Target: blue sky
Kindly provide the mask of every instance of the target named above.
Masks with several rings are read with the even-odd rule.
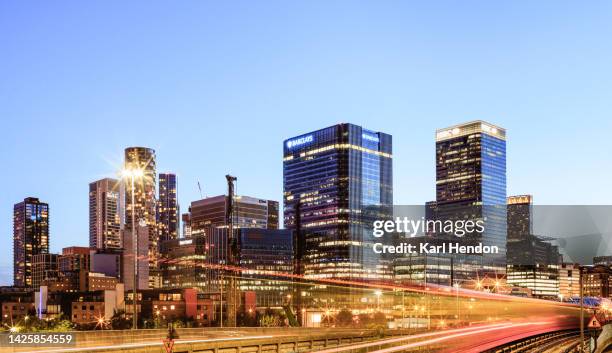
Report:
[[[573,1],[217,1],[148,2],[128,1],[4,1],[0,3],[0,166],[0,232],[6,255],[0,259],[0,284],[12,282],[12,205],[30,195],[50,203],[52,252],[70,245],[88,245],[88,182],[116,173],[125,146],[142,145],[157,149],[159,171],[175,171],[179,178],[179,199],[185,211],[190,201],[198,198],[197,180],[208,196],[224,193],[226,172],[238,176],[238,193],[280,200],[282,195],[282,139],[341,122],[350,122],[394,135],[395,203],[420,203],[434,198],[434,129],[479,118],[508,128],[508,194],[532,193],[539,204],[607,204],[612,200],[610,147],[612,99],[612,3],[604,1],[577,2]]]

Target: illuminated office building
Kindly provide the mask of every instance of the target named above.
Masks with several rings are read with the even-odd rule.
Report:
[[[255,293],[257,300],[257,306],[281,306],[289,293],[291,289],[289,278],[276,278],[273,274],[293,274],[293,242],[290,230],[254,228],[241,228],[236,230],[237,242],[237,265],[242,268],[238,285],[239,291],[251,291]],[[162,243],[162,251],[168,258],[162,265],[164,275],[163,288],[191,288],[196,287],[206,292],[216,292],[220,291],[221,278],[217,266],[227,265],[228,246],[227,227],[212,227],[207,230],[206,235],[195,236],[187,239],[179,239],[168,241]],[[264,271],[271,276],[262,275],[260,271]]]
[[[159,196],[157,206],[157,223],[159,234],[159,241],[162,242],[168,240],[179,238],[179,208],[177,196],[177,179],[175,174],[167,173],[159,173]]]
[[[353,124],[343,123],[284,140],[283,148],[284,196],[284,223],[286,228],[296,232],[296,253],[299,273],[311,278],[338,278],[360,280],[370,280],[391,279],[390,266],[382,256],[371,251],[374,240],[370,226],[375,218],[384,219],[391,216],[392,196],[392,137],[386,133],[372,131]]]
[[[131,234],[132,224],[137,228],[146,228],[147,236],[145,240],[145,244],[139,243],[139,248],[146,245],[149,266],[148,274],[149,278],[149,287],[156,288],[161,285],[161,279],[158,269],[158,259],[159,255],[158,246],[158,238],[156,220],[156,158],[154,149],[142,147],[130,147],[125,149],[125,155],[124,168],[132,170],[137,169],[142,170],[143,176],[135,178],[134,204],[132,204],[132,191],[130,178],[123,178],[125,193],[125,234]],[[127,241],[124,237],[123,242],[126,251],[134,251],[128,248]],[[144,229],[137,230],[139,236]],[[133,210],[135,214],[134,220],[132,214]]]
[[[235,208],[234,215],[234,228],[251,228],[278,229],[278,202],[246,196],[235,196],[234,201]],[[227,219],[228,201],[226,195],[220,195],[195,201],[191,203],[189,218],[190,230],[190,235],[195,236],[202,235],[210,228],[227,226]]]
[[[568,300],[572,298],[577,298],[580,294],[580,265],[573,263],[562,263],[559,268],[559,295],[560,299],[564,300]]]
[[[19,287],[33,287],[33,256],[40,254],[49,254],[49,207],[47,203],[40,202],[37,198],[29,197],[23,201],[14,205],[13,224],[13,244],[14,266],[14,286]]]
[[[545,241],[540,237],[533,234],[532,195],[520,195],[507,197],[507,224],[508,230],[507,253],[507,284],[520,287],[529,288],[535,297],[548,298],[556,298],[560,295],[559,286],[559,266],[561,258],[557,247]]]
[[[89,244],[91,248],[102,249],[120,249],[122,246],[120,232],[121,225],[120,184],[118,180],[109,178],[105,178],[89,184]]]
[[[506,211],[506,130],[483,121],[470,122],[436,130],[436,210],[438,219],[480,219],[484,221],[484,232],[470,234],[461,241],[481,242],[486,246],[498,246],[499,253],[480,256],[480,272],[501,274],[505,271],[506,259],[507,218]],[[469,262],[474,259],[465,258]]]

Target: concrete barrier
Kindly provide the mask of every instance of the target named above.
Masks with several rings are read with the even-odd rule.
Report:
[[[310,351],[321,348],[364,341],[378,338],[380,333],[375,330],[320,328],[180,328],[175,330],[179,336],[174,347],[174,353],[281,353]],[[166,353],[161,340],[167,336],[167,330],[161,329],[133,330],[74,331],[76,341],[75,346],[62,348],[52,347],[34,347],[0,348],[0,352],[28,352],[39,351],[103,353],[112,352],[135,353]],[[408,335],[408,330],[389,330],[386,335]]]

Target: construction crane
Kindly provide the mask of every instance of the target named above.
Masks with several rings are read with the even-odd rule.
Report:
[[[226,217],[228,244],[227,263],[228,267],[233,267],[237,265],[238,249],[238,245],[237,238],[234,233],[235,206],[234,203],[235,183],[237,178],[228,174],[226,177],[228,189],[228,193],[226,207]],[[228,285],[227,296],[227,327],[236,327],[236,322],[237,310],[239,302],[236,277],[232,273],[228,273],[227,280]]]

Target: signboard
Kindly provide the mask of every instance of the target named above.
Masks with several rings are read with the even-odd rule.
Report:
[[[172,353],[173,351],[174,340],[169,338],[167,338],[162,340],[164,348],[165,348],[166,352],[167,353]]]
[[[601,324],[600,323],[596,317],[595,315],[589,320],[588,327],[588,328],[595,329],[601,328]]]

